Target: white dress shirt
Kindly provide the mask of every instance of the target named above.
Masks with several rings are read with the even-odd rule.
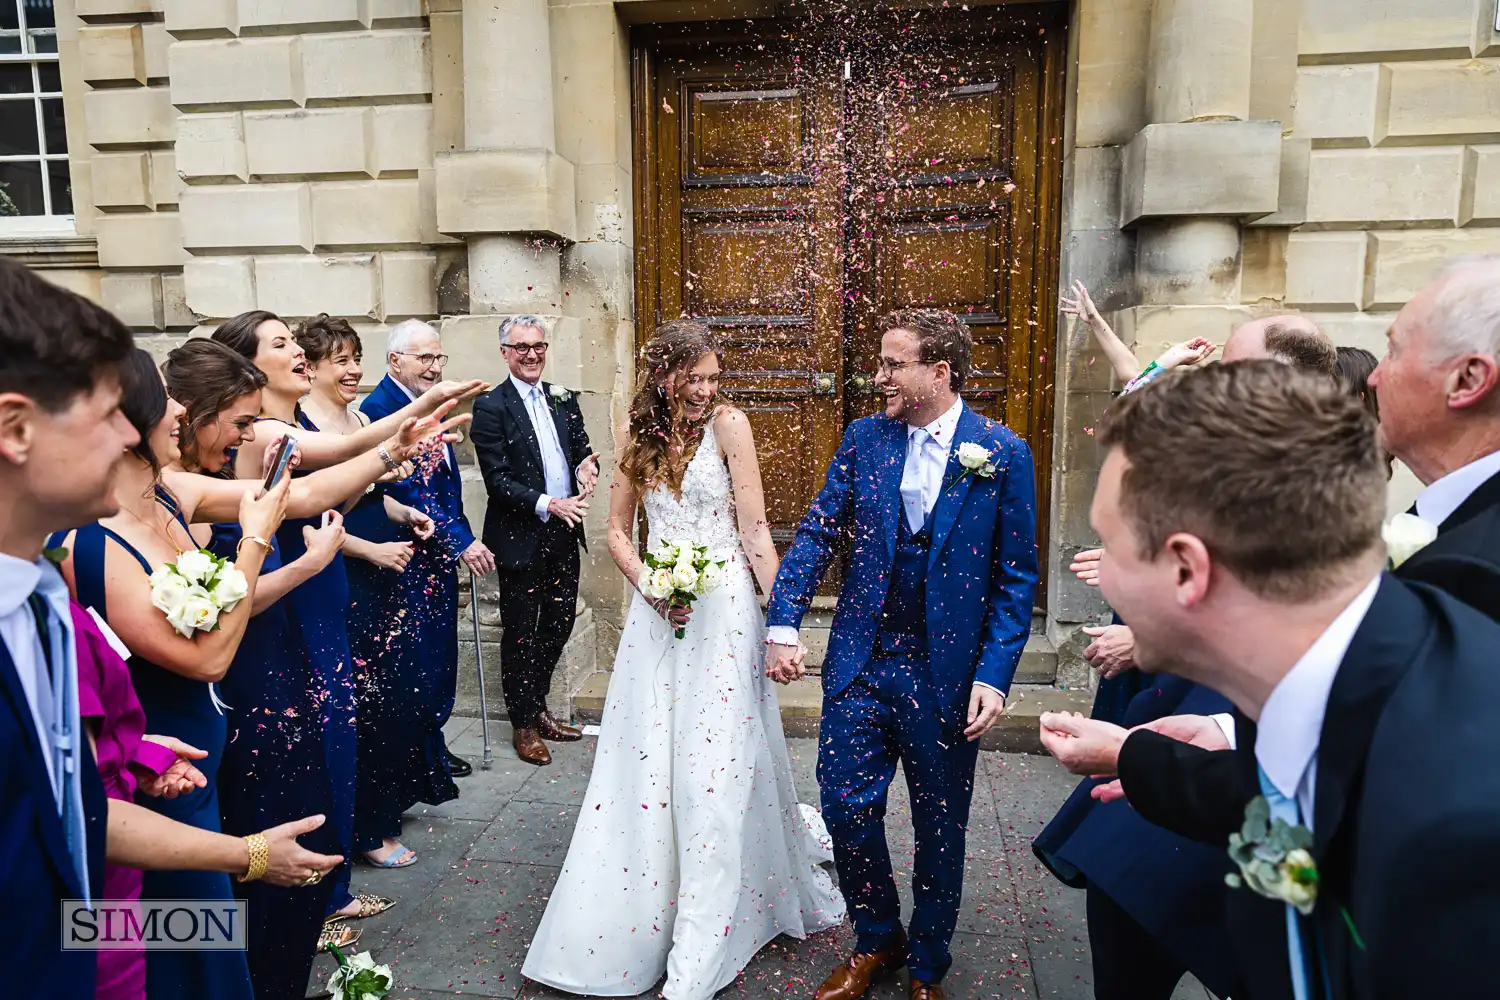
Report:
[[[1436,525],[1440,525],[1452,515],[1469,497],[1478,488],[1491,478],[1500,473],[1500,450],[1476,460],[1446,475],[1427,486],[1418,497],[1416,504],[1418,516]]]
[[[510,380],[520,396],[529,416],[541,453],[546,487],[535,505],[535,513],[544,522],[550,519],[549,504],[554,497],[569,497],[572,491],[565,452],[559,438],[556,423],[542,383],[530,384],[511,374]]]
[[[1303,825],[1312,831],[1317,769],[1317,756],[1329,695],[1337,674],[1357,630],[1369,611],[1382,579],[1378,574],[1341,612],[1280,681],[1263,706],[1257,729],[1255,757],[1271,782],[1286,797],[1297,801]],[[1234,745],[1232,716],[1224,715],[1214,717]]]

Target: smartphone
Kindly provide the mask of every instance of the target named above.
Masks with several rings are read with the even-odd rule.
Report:
[[[263,484],[262,493],[266,492],[272,489],[286,474],[297,444],[296,436],[289,434],[282,438],[277,448],[269,470]]]

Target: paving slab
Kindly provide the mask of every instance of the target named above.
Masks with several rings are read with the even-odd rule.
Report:
[[[353,887],[397,898],[395,909],[357,924],[365,932],[355,951],[370,950],[378,962],[391,964],[397,981],[392,998],[418,1000],[447,996],[563,1000],[567,995],[521,979],[520,968],[566,853],[595,758],[597,739],[551,746],[555,764],[540,769],[515,759],[507,723],[490,722],[494,765],[480,769],[480,730],[475,719],[455,718],[444,729],[452,750],[476,764],[473,776],[459,780],[460,799],[439,807],[419,805],[404,818],[402,839],[419,854],[418,864],[396,871],[356,867]],[[1089,1000],[1094,994],[1082,893],[1060,885],[1035,859],[1028,844],[1077,784],[1050,757],[986,751],[980,755],[967,843],[965,888],[945,991],[952,1000]],[[801,941],[780,937],[764,948],[720,998],[808,998],[853,943],[848,924]],[[898,773],[892,785],[886,829],[903,913],[910,916],[913,825],[904,777]],[[788,740],[799,798],[817,803],[815,738]],[[871,1000],[905,1000],[903,975],[871,989]],[[319,994],[333,970],[332,959],[322,955],[316,963],[308,994]],[[1173,1000],[1212,1000],[1196,981],[1186,980]]]

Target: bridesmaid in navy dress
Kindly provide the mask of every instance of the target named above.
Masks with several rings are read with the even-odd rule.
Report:
[[[371,642],[362,631],[364,623],[347,604],[350,642],[356,653],[354,659],[358,706],[358,752],[365,765],[359,771],[360,792],[356,795],[355,846],[372,866],[388,868],[409,866],[417,858],[381,823],[372,823],[366,807],[369,781],[387,779],[386,769],[371,766],[394,755],[403,758],[415,752],[402,737],[402,728],[387,709],[371,656],[359,655]],[[300,416],[303,426],[339,434],[352,434],[370,422],[360,411],[351,408],[363,379],[362,346],[357,334],[346,321],[323,314],[303,322],[294,333],[305,353],[312,378],[311,392],[302,400]],[[374,572],[387,578],[404,572],[413,555],[413,543],[405,540],[369,541],[346,529],[343,553],[349,557],[347,585]],[[360,501],[370,508],[382,531],[409,529],[416,539],[430,538],[435,526],[425,513],[400,503],[379,484]],[[356,902],[364,906],[377,897],[360,896]]]
[[[328,679],[313,652],[308,629],[297,622],[290,593],[322,572],[336,556],[343,529],[335,522],[326,527],[301,526],[305,551],[296,559],[286,559],[275,536],[242,532],[237,524],[219,524],[212,533],[211,546],[218,555],[265,546],[265,574],[254,596],[252,618],[221,690],[229,728],[219,782],[224,830],[237,834],[311,812],[336,817],[337,801],[330,772],[325,723],[328,713]],[[302,997],[334,888],[331,879],[291,890],[257,883],[242,888],[250,907],[248,964],[257,999]],[[290,489],[302,499],[291,515],[317,518],[345,497],[358,494],[387,472],[387,465],[416,452],[423,437],[440,433],[448,426],[435,418],[421,421],[356,458],[298,479]],[[206,371],[234,367],[264,382],[265,376],[245,358],[215,341],[195,340],[172,352],[166,367],[169,390],[193,412],[213,406],[203,395]],[[194,469],[222,475],[267,424],[255,422],[264,400],[259,392],[234,411],[235,436],[208,442],[200,432],[190,456]],[[335,820],[317,832],[320,838],[308,846],[341,855],[339,825]],[[326,930],[335,942],[352,944],[358,933],[338,922]],[[225,487],[254,490],[254,482],[230,480]]]

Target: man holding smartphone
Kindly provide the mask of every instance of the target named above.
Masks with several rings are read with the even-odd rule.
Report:
[[[586,548],[582,523],[599,476],[598,454],[592,451],[576,394],[542,381],[548,347],[545,322],[537,316],[521,315],[508,318],[500,326],[500,345],[512,376],[475,402],[472,435],[488,494],[484,536],[498,554],[502,621],[502,681],[517,755],[529,764],[546,765],[552,761],[544,740],[573,741],[581,738],[581,731],[554,718],[545,704],[552,677],[575,622],[580,570],[580,548]]]

